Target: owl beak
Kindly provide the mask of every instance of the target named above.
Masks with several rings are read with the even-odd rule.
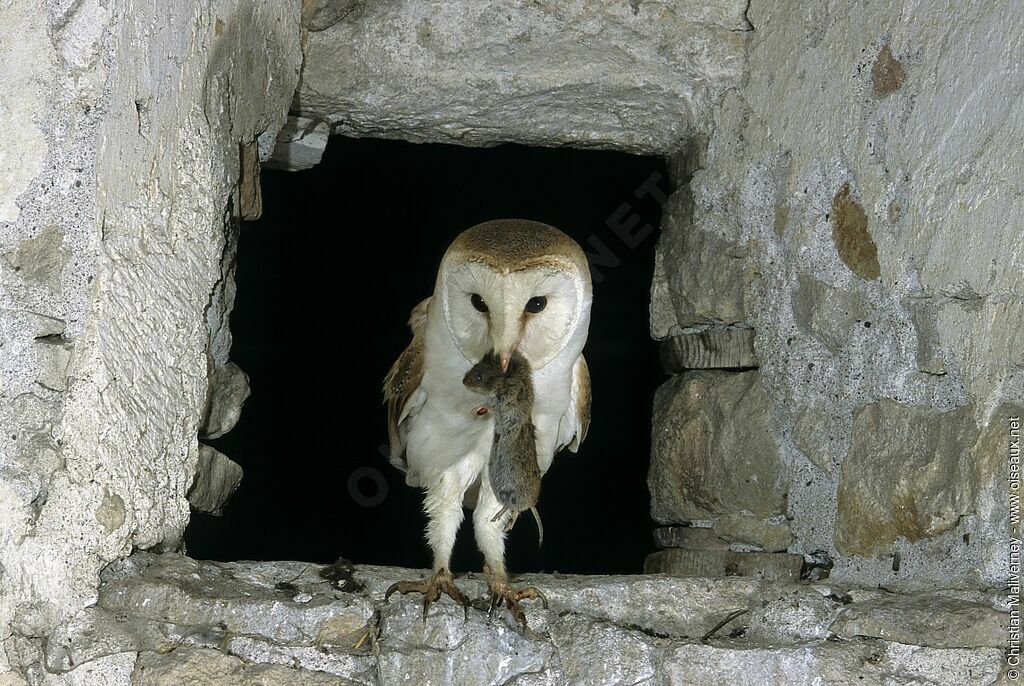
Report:
[[[520,344],[523,332],[523,324],[521,312],[518,307],[509,307],[506,311],[492,312],[491,327],[491,335],[495,353],[498,357],[503,372],[507,372],[511,359]]]
[[[513,343],[509,346],[496,347],[496,350],[500,365],[503,373],[507,373],[511,358],[515,353],[519,343],[519,338],[517,337]]]

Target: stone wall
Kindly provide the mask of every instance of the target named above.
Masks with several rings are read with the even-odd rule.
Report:
[[[1007,416],[1023,412],[1024,360],[1019,138],[1022,126],[1021,7],[955,9],[868,3],[773,7],[767,3],[721,2],[413,3],[132,0],[0,4],[0,332],[0,684],[175,683],[194,672],[225,674],[226,683],[296,679],[309,683],[387,683],[414,669],[445,684],[466,643],[522,655],[504,683],[733,683],[747,675],[798,683],[853,674],[884,683],[959,683],[996,677],[1004,619],[989,596],[946,594],[890,599],[881,593],[785,584],[802,560],[833,568],[831,581],[904,586],[999,586],[1005,573]],[[472,613],[468,630],[443,606],[439,632],[423,630],[412,599],[380,607],[380,592],[396,571],[363,570],[365,592],[325,587],[296,566],[202,566],[181,557],[123,559],[136,549],[176,549],[192,505],[216,512],[241,476],[235,464],[198,441],[231,429],[247,391],[245,375],[228,361],[237,219],[259,213],[258,159],[314,164],[328,131],[480,145],[511,141],[675,154],[677,191],[669,203],[652,290],[652,333],[666,342],[666,368],[676,375],[657,393],[651,478],[653,514],[662,523],[660,569],[712,562],[708,574],[747,573],[763,578],[711,582],[661,577],[534,580],[552,595],[553,611],[537,614],[540,636],[521,637]],[[304,634],[283,638],[261,621],[261,610],[284,609],[299,626],[325,603],[343,620],[327,627],[340,642],[365,626],[383,631],[370,657],[347,644],[334,653]],[[716,637],[714,624],[741,609],[751,617]],[[230,637],[227,609],[255,609]],[[296,111],[282,148],[273,144],[290,106]],[[310,675],[272,663],[308,660]],[[168,601],[158,611],[144,603],[151,590]]]
[[[684,372],[665,384],[655,400],[654,455],[650,477],[653,515],[660,523],[713,527],[734,550],[766,550],[782,539],[790,551],[834,562],[832,577],[894,587],[1004,585],[1008,573],[1009,417],[1024,412],[1024,211],[1020,202],[1024,119],[1020,5],[997,12],[980,5],[950,9],[926,3],[846,2],[808,5],[753,2],[747,14],[752,24],[746,85],[727,94],[706,141],[679,166],[692,175],[671,198],[659,248],[651,310],[654,337],[672,337],[670,355],[691,354],[691,362],[670,364],[673,370],[745,366],[758,369]],[[695,355],[697,337],[717,336],[719,347],[740,350],[752,327],[755,362],[738,355]]]
[[[186,494],[195,479],[209,378],[225,368],[231,338],[226,325],[232,297],[233,199],[239,175],[239,145],[280,128],[296,85],[300,61],[300,4],[238,0],[199,3],[183,0],[149,2],[85,0],[81,2],[0,3],[0,113],[4,143],[0,158],[0,445],[0,683],[15,684],[32,671],[43,638],[97,599],[100,568],[136,548],[176,548],[190,515]],[[56,683],[38,672],[32,683]],[[94,683],[81,676],[65,683]]]

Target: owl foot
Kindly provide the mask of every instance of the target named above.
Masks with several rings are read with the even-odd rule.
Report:
[[[528,630],[525,614],[519,604],[520,600],[541,600],[544,608],[548,607],[547,597],[538,589],[534,587],[513,588],[506,579],[496,579],[489,582],[490,602],[489,614],[493,616],[495,609],[504,604],[523,631]]]
[[[402,581],[392,584],[386,591],[384,600],[388,601],[391,595],[396,591],[402,594],[411,593],[420,593],[424,595],[423,621],[426,621],[428,611],[431,605],[440,598],[442,592],[463,606],[465,616],[468,620],[468,610],[469,600],[454,583],[451,572],[445,568],[438,570],[428,578],[417,581]]]

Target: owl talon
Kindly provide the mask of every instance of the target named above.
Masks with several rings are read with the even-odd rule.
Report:
[[[513,588],[505,581],[495,581],[490,584],[490,608],[489,615],[493,616],[494,610],[503,603],[512,615],[515,621],[524,631],[528,630],[527,620],[519,602],[523,600],[541,600],[543,608],[548,609],[548,601],[545,595],[538,589],[534,587]]]
[[[425,623],[430,606],[444,593],[462,606],[464,611],[464,618],[468,621],[468,610],[469,600],[454,583],[450,570],[440,569],[428,578],[417,581],[400,581],[393,584],[386,591],[384,600],[388,601],[393,593],[398,592],[403,595],[409,593],[421,593],[424,597],[423,619]]]

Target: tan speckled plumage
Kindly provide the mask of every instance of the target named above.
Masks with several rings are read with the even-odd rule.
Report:
[[[574,369],[572,398],[577,422],[577,427],[575,432],[567,446],[560,446],[559,450],[563,447],[568,447],[571,451],[576,452],[579,446],[585,439],[589,429],[592,398],[589,368],[583,355],[581,355]]]
[[[572,265],[577,266],[584,277],[589,279],[589,270],[586,258],[578,244],[556,228],[539,222],[517,219],[500,219],[479,224],[461,233],[447,250],[449,255],[458,254],[466,260],[484,263],[497,271],[511,273],[528,269],[548,267],[554,269],[563,269]]]
[[[412,310],[409,321],[409,326],[413,334],[413,340],[392,366],[384,380],[383,393],[387,409],[390,455],[391,462],[400,469],[406,469],[405,452],[405,438],[400,427],[408,402],[420,383],[423,373],[423,331],[431,298],[427,297]]]

